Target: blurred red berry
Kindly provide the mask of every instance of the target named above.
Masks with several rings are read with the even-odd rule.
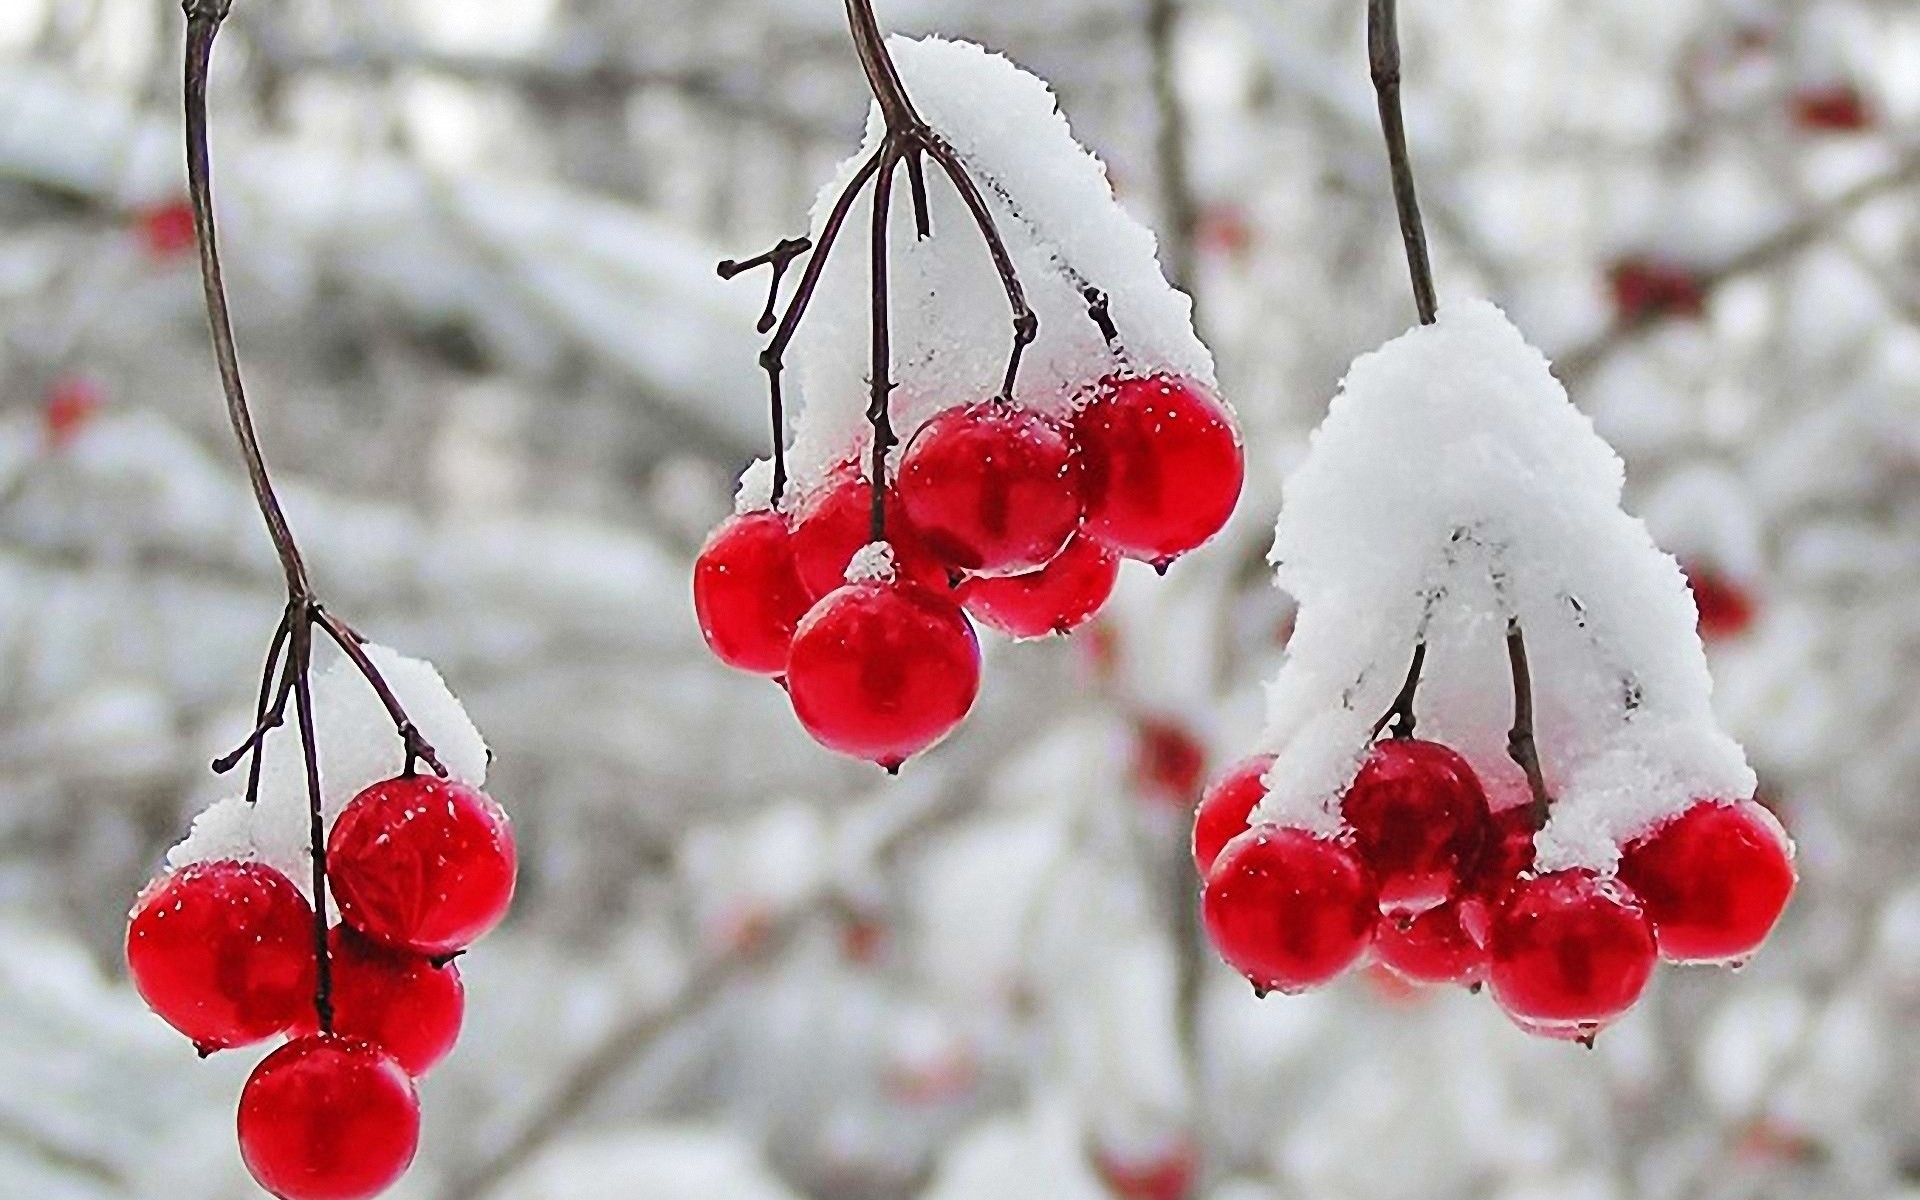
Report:
[[[52,449],[58,450],[68,446],[105,404],[104,392],[98,384],[84,377],[67,377],[52,384],[45,394],[42,409],[42,422],[46,444]]]
[[[1608,281],[1617,318],[1623,322],[1631,323],[1664,316],[1697,317],[1705,311],[1706,289],[1696,271],[1681,265],[1649,258],[1628,257],[1617,261],[1608,268]]]
[[[164,262],[192,250],[196,244],[193,210],[185,197],[135,210],[134,221],[136,235],[143,250],[152,260]]]
[[[1208,762],[1205,747],[1184,724],[1169,718],[1146,716],[1136,720],[1134,732],[1133,777],[1136,784],[1144,793],[1175,806],[1184,807],[1193,804],[1201,788]]]
[[[1868,129],[1874,124],[1873,119],[1862,95],[1853,85],[1843,82],[1802,88],[1792,94],[1790,103],[1793,122],[1800,129],[1813,132],[1851,133]]]

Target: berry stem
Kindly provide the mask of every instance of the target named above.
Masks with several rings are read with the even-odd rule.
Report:
[[[1517,618],[1509,618],[1506,640],[1512,675],[1514,698],[1514,719],[1508,741],[1508,754],[1526,775],[1532,797],[1534,823],[1536,827],[1544,826],[1550,810],[1551,800],[1546,788],[1534,732],[1532,686],[1524,634]]]
[[[306,772],[310,820],[316,972],[315,1009],[321,1030],[332,1029],[331,966],[328,944],[325,831],[311,690],[313,628],[324,629],[375,691],[394,722],[410,764],[418,758],[444,777],[447,773],[367,654],[360,636],[322,607],[309,581],[305,564],[272,484],[244,390],[219,252],[213,203],[206,86],[214,44],[232,0],[182,0],[186,23],[183,81],[188,188],[214,355],[230,419],[258,506],[284,574],[289,599],[270,643],[257,702],[255,726],[239,749],[213,762],[215,772],[230,770],[242,756],[251,755],[246,794],[248,804],[257,800],[262,768],[261,753],[268,733],[283,723],[289,693],[294,701]],[[275,693],[271,682],[280,667],[281,681]]]
[[[1428,645],[1424,639],[1415,645],[1406,677],[1392,704],[1372,726],[1372,736],[1377,737],[1385,728],[1392,727],[1392,736],[1396,739],[1412,738],[1416,724],[1414,704],[1421,678]]]
[[[888,236],[893,178],[901,156],[890,140],[885,146],[872,202],[871,289],[872,308],[870,385],[871,397],[867,415],[872,428],[870,480],[871,507],[870,542],[882,541],[885,535],[886,455],[897,439],[891,425],[889,407],[892,384],[890,378],[891,355],[888,256]]]
[[[1388,157],[1392,187],[1420,324],[1435,323],[1437,307],[1430,261],[1407,143],[1400,98],[1401,60],[1398,38],[1396,0],[1369,0],[1367,12],[1367,39],[1369,63]]]

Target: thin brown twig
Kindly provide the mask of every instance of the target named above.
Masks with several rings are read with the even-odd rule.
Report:
[[[1508,754],[1525,773],[1531,794],[1536,827],[1545,825],[1551,804],[1539,757],[1535,733],[1531,674],[1523,630],[1517,618],[1510,618],[1506,638],[1514,694],[1513,722],[1508,741]]]
[[[1420,323],[1432,324],[1436,321],[1437,305],[1431,266],[1407,143],[1400,98],[1401,80],[1401,59],[1397,28],[1396,0],[1369,0],[1367,14],[1367,37],[1369,64],[1387,150],[1394,197]]]

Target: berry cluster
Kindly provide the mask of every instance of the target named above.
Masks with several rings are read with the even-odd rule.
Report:
[[[930,418],[909,440],[877,507],[868,475],[854,462],[845,463],[786,511],[765,508],[730,517],[711,536],[696,561],[692,590],[700,626],[715,655],[732,667],[782,679],[801,723],[821,745],[892,769],[950,732],[965,717],[980,687],[980,651],[968,616],[1017,639],[1069,632],[1097,613],[1114,585],[1121,556],[1146,560],[1161,569],[1217,532],[1232,512],[1243,481],[1243,454],[1230,413],[1201,383],[1168,376],[1115,376],[1101,381],[1064,421],[1000,398],[947,409]],[[878,529],[888,551],[877,558],[864,552]]]
[[[1263,794],[1272,756],[1247,758],[1209,789],[1196,812],[1192,853],[1205,883],[1202,917],[1217,951],[1260,990],[1303,991],[1329,982],[1369,953],[1400,977],[1417,982],[1491,986],[1494,1001],[1523,1029],[1545,1037],[1587,1040],[1634,1005],[1660,956],[1677,963],[1736,963],[1760,946],[1787,902],[1796,881],[1788,846],[1773,817],[1753,801],[1703,800],[1625,845],[1614,876],[1578,868],[1544,873],[1534,870],[1534,838],[1544,813],[1530,801],[1493,811],[1474,768],[1454,750],[1435,742],[1396,736],[1375,744],[1341,800],[1342,831],[1329,839],[1298,828],[1248,823]]]
[[[326,843],[326,865],[341,919],[319,943],[315,909],[287,875],[263,863],[230,859],[190,863],[148,886],[130,915],[125,949],[134,984],[147,1004],[205,1054],[285,1034],[290,1039],[256,1066],[239,1099],[238,1132],[245,1164],[263,1187],[283,1200],[345,1200],[376,1195],[406,1171],[416,1148],[420,1116],[413,1082],[450,1052],[461,1026],[465,996],[454,958],[501,919],[512,897],[516,870],[515,846],[505,814],[487,795],[457,782],[411,773],[375,784],[356,796],[334,824]]]

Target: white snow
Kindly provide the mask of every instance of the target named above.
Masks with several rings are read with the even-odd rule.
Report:
[[[921,116],[955,148],[986,200],[1039,322],[1038,338],[1026,351],[1014,397],[1037,410],[1060,413],[1115,367],[1183,373],[1213,385],[1213,361],[1192,328],[1190,298],[1168,285],[1157,262],[1155,237],[1116,203],[1102,164],[1075,141],[1046,84],[1002,57],[967,42],[893,37],[888,44]],[[893,423],[903,442],[935,411],[995,395],[1001,386],[1012,336],[1011,309],[975,222],[938,164],[925,163],[933,236],[917,239],[907,171],[898,171],[890,215]],[[804,492],[866,444],[871,358],[871,182],[850,213],[789,356],[798,402],[791,468],[797,492]],[[810,230],[817,242],[827,215],[848,181],[879,147],[884,127],[875,108],[861,150],[843,163],[816,201]],[[1117,354],[1090,318],[1080,288],[1087,284],[1105,291],[1119,336]]]
[[[883,540],[865,545],[853,554],[845,573],[845,578],[848,583],[876,581],[886,582],[894,579],[896,572],[895,558],[892,546]]]
[[[167,854],[170,867],[219,858],[254,858],[280,869],[305,889],[309,871],[310,820],[305,767],[293,704],[290,699],[285,724],[268,734],[257,801],[250,810],[241,796],[219,800],[196,819],[188,836]],[[328,829],[348,803],[366,786],[399,775],[405,766],[405,753],[391,718],[368,682],[343,655],[312,675],[314,721],[324,820]],[[479,788],[485,782],[488,750],[477,729],[431,664],[370,643],[365,652],[453,778]],[[244,781],[245,761],[234,768],[235,778]]]
[[[1505,752],[1513,701],[1504,637],[1509,616],[1517,617],[1528,639],[1538,741],[1555,811],[1537,840],[1541,870],[1580,866],[1611,871],[1622,842],[1699,798],[1750,796],[1756,783],[1739,746],[1720,729],[1709,707],[1711,688],[1692,601],[1677,565],[1620,506],[1623,466],[1551,375],[1545,360],[1493,305],[1478,301],[1449,306],[1434,326],[1415,329],[1354,362],[1303,463],[1287,481],[1273,553],[1278,584],[1300,602],[1288,659],[1270,688],[1265,746],[1278,754],[1259,818],[1325,831],[1338,828],[1338,798],[1369,744],[1369,730],[1397,694],[1417,640],[1430,644],[1418,705],[1419,733],[1456,747],[1481,771],[1497,808],[1520,801],[1525,787]]]

